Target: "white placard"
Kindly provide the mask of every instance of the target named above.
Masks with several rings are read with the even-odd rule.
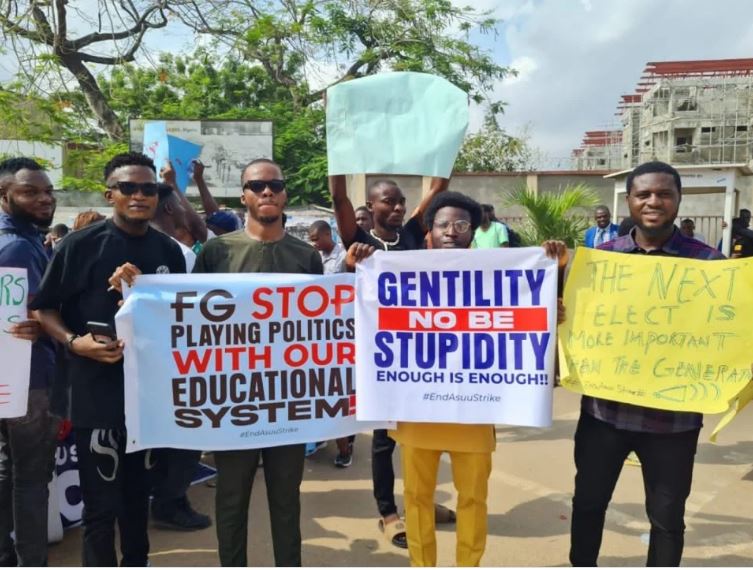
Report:
[[[27,409],[31,360],[31,341],[16,338],[10,334],[10,328],[13,324],[27,320],[28,281],[26,268],[0,268],[0,363],[2,363],[2,374],[0,374],[0,418],[13,418],[25,416]]]
[[[356,388],[358,395],[357,419],[478,424],[495,423],[529,426],[551,425],[555,346],[557,269],[555,261],[546,257],[541,247],[491,250],[377,252],[358,266],[356,281]]]

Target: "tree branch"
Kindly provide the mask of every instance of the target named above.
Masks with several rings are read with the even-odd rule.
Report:
[[[55,0],[55,9],[57,17],[57,29],[53,43],[53,48],[56,53],[62,52],[63,46],[66,40],[67,32],[67,13],[65,5],[67,0]]]
[[[130,38],[138,34],[141,38],[147,29],[155,29],[167,26],[167,20],[162,9],[162,3],[159,5],[150,7],[143,13],[134,26],[129,29],[118,32],[103,32],[92,33],[74,40],[68,41],[66,47],[72,51],[75,52],[94,43],[105,41],[116,41]],[[157,22],[149,22],[148,18],[156,12],[160,14],[161,20]],[[140,39],[138,43],[140,46]]]

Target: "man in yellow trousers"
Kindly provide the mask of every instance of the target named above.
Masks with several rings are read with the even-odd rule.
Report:
[[[402,466],[408,549],[412,566],[437,566],[434,498],[439,462],[443,452],[448,452],[451,459],[453,483],[458,493],[456,529],[457,533],[456,562],[458,566],[479,566],[486,545],[488,480],[491,472],[493,452],[496,446],[494,425],[399,422],[396,430],[389,434],[401,445]],[[430,232],[432,249],[468,249],[481,219],[481,206],[472,199],[456,192],[446,192],[435,197],[427,209],[424,222]],[[548,256],[559,259],[561,267],[567,262],[567,250],[564,243],[551,241],[543,244]]]

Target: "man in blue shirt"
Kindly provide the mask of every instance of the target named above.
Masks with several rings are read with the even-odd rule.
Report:
[[[619,225],[611,223],[611,213],[607,206],[601,205],[595,208],[594,217],[596,225],[591,227],[586,231],[583,244],[587,247],[595,248],[618,237]]]
[[[54,372],[54,349],[49,337],[39,338],[39,324],[35,321],[26,321],[10,328],[15,337],[35,341],[32,346],[29,401],[26,417],[0,420],[0,566],[45,566],[47,561],[47,530],[48,486],[54,465],[54,453],[59,419],[50,414],[48,392]],[[27,269],[30,299],[35,295],[48,262],[48,257],[39,229],[50,225],[56,207],[52,184],[41,166],[29,158],[11,158],[0,163],[0,267],[17,267]],[[15,546],[10,534],[15,529]]]

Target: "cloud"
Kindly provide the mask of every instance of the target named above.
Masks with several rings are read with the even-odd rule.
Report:
[[[526,124],[531,126],[532,143],[552,158],[552,163],[544,166],[567,168],[570,150],[578,146],[584,131],[608,128],[620,128],[619,118],[614,115],[619,96],[633,91],[646,63],[653,61],[753,57],[753,31],[744,15],[750,12],[747,0],[722,0],[712,3],[701,0],[666,0],[660,3],[649,0],[608,0],[572,2],[557,0],[539,0],[534,2],[502,3],[494,12],[495,16],[505,19],[495,52],[509,59],[500,63],[519,68],[520,76],[499,82],[494,92],[494,97],[509,103],[500,122],[511,132],[520,131]],[[474,111],[472,125],[477,124],[478,111]],[[486,2],[487,7],[494,8],[491,2]]]

